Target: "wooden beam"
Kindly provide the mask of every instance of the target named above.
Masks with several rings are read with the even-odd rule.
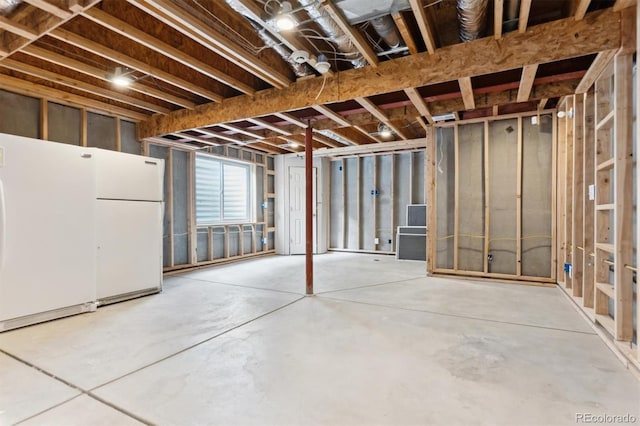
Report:
[[[626,8],[631,7],[637,4],[637,0],[617,0],[615,4],[613,6],[613,11],[616,12],[621,11],[621,10]]]
[[[46,98],[42,98],[40,104],[40,138],[44,140],[48,140],[49,138],[48,133],[49,135],[49,128],[48,101]]]
[[[529,16],[532,0],[521,0],[520,5],[519,20],[518,27],[520,33],[524,33],[527,29],[528,22]]]
[[[264,139],[264,136],[260,134],[254,132],[248,131],[240,127],[234,125],[223,123],[218,123],[220,124],[216,124],[216,126],[222,127],[233,132],[247,136],[251,138],[258,139]]]
[[[494,36],[496,40],[502,38],[503,15],[504,13],[504,0],[494,0]]]
[[[143,31],[97,8],[92,8],[83,13],[83,16],[102,26],[146,47],[185,65],[190,68],[233,88],[245,94],[253,94],[255,91],[251,86],[211,66],[156,38],[150,36]]]
[[[52,37],[103,57],[132,69],[145,73],[165,82],[216,102],[220,102],[224,99],[222,95],[201,87],[194,83],[183,79],[165,71],[147,64],[144,60],[131,57],[108,47],[100,44],[69,31],[60,28],[50,33]]]
[[[130,3],[177,30],[188,37],[221,55],[277,88],[287,87],[291,82],[289,77],[250,53],[235,42],[194,16],[188,13],[171,0],[126,0]]]
[[[215,142],[211,141],[211,139],[190,135],[182,133],[173,133],[170,135],[175,136],[176,136],[182,139],[180,140],[189,140],[200,143],[210,146],[219,146],[222,144]]]
[[[292,134],[292,133],[287,130],[272,124],[260,119],[252,118],[247,118],[246,120],[252,123],[260,126],[264,128],[280,134],[288,136]]]
[[[405,20],[401,12],[397,12],[392,14],[392,16],[397,27],[405,44],[409,50],[411,55],[419,53],[417,47]]]
[[[90,66],[80,61],[70,59],[63,55],[55,53],[39,47],[31,45],[22,50],[23,53],[54,63],[92,77],[105,81],[110,81],[103,69]],[[195,103],[174,95],[170,94],[164,91],[151,86],[147,86],[141,83],[133,82],[128,89],[151,96],[185,108],[191,109],[195,107]]]
[[[401,130],[390,121],[385,113],[371,101],[366,98],[355,98],[354,100],[364,107],[368,111],[375,117],[382,122],[401,138],[405,140],[409,139]]]
[[[240,145],[243,145],[247,143],[247,141],[228,136],[219,132],[211,131],[207,129],[199,128],[195,129],[193,129],[199,132],[213,137],[222,140]]]
[[[8,58],[0,62],[0,67],[4,67],[30,75],[81,91],[111,99],[153,112],[167,113],[172,110],[153,103],[118,92],[68,77],[64,75],[55,73],[42,68]]]
[[[589,6],[591,2],[591,0],[579,0],[574,12],[574,19],[579,20],[583,19]]]
[[[414,14],[427,49],[430,54],[434,54],[436,49],[436,44],[431,27],[429,23],[427,15],[421,0],[410,0],[411,7]]]
[[[403,90],[412,103],[421,115],[425,117],[430,124],[433,124],[434,122],[431,112],[427,104],[419,93],[416,88],[408,88]]]
[[[517,99],[517,102],[524,102],[528,101],[530,96],[537,71],[538,67],[538,64],[534,64],[523,67]]]
[[[136,112],[120,107],[69,93],[64,91],[37,84],[6,75],[0,74],[0,87],[10,87],[12,91],[29,96],[38,98],[47,97],[51,99],[56,99],[57,103],[73,106],[79,108],[86,108],[90,110],[109,115],[118,116],[125,118],[129,118],[135,121],[140,121],[149,117],[145,114]]]
[[[303,121],[298,119],[290,114],[286,113],[275,113],[274,115],[284,120],[297,126],[302,128],[306,128],[307,124]]]
[[[29,4],[35,7],[45,11],[61,19],[66,20],[70,19],[73,15],[72,13],[44,0],[23,0],[24,2]]]
[[[576,89],[576,94],[582,94],[587,92],[594,83],[598,77],[611,61],[617,52],[617,49],[611,49],[599,52],[578,86]]]
[[[326,117],[345,127],[350,127],[352,124],[347,120],[340,115],[340,114],[333,111],[329,108],[323,105],[316,105],[312,107]]]
[[[470,77],[465,77],[458,79],[458,81],[464,104],[466,110],[471,110],[475,109],[475,102],[473,92],[472,82]]]
[[[0,29],[5,30],[30,40],[34,40],[38,37],[38,33],[32,28],[6,18],[7,17],[0,16]]]
[[[352,27],[347,21],[340,10],[332,1],[326,1],[322,3],[324,9],[332,18],[340,28],[350,39],[353,44],[372,67],[377,67],[378,62],[378,57],[371,47],[369,43],[360,32]]]
[[[233,121],[247,117],[261,116],[277,112],[308,107],[319,104],[326,104],[401,90],[410,87],[417,87],[445,82],[464,77],[500,72],[530,64],[552,62],[612,49],[618,49],[620,42],[620,25],[619,14],[613,13],[610,8],[591,13],[580,21],[575,21],[573,17],[534,26],[525,33],[511,32],[498,41],[491,37],[441,48],[434,54],[420,53],[380,63],[376,69],[365,67],[339,72],[340,78],[328,78],[325,83],[322,77],[300,80],[286,90],[269,89],[258,92],[253,97],[239,96],[225,100],[224,105],[207,104],[199,106],[192,111],[178,111],[163,117],[157,116],[139,125],[141,135],[152,136],[182,129],[198,127],[212,123]],[[428,72],[406,72],[406,70],[428,70]],[[324,90],[318,95],[324,82]]]

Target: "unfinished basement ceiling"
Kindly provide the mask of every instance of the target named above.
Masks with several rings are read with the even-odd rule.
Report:
[[[423,137],[434,116],[448,115],[462,119],[555,107],[558,98],[573,93],[599,52],[619,47],[620,15],[613,11],[629,2],[586,0],[559,1],[479,0],[290,0],[290,14],[299,23],[292,31],[276,31],[273,19],[284,2],[244,0],[0,0],[0,83],[3,89],[138,121],[140,136],[158,143],[171,143],[194,149],[224,144],[246,146],[269,153],[298,152],[308,122],[314,126],[314,148],[380,143]],[[111,80],[120,73],[132,84],[118,89]],[[392,130],[392,137],[381,136],[383,126]],[[476,39],[463,44],[461,38]]]

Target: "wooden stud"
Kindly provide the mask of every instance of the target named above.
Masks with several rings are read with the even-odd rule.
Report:
[[[454,127],[454,256],[453,267],[454,271],[458,271],[459,267],[459,180],[460,182],[459,175],[460,170],[459,167],[459,127],[457,123]]]
[[[516,276],[522,276],[522,182],[523,178],[522,174],[523,164],[523,134],[522,117],[520,116],[517,120],[518,124],[517,147],[516,179]]]
[[[168,150],[166,166],[166,172],[167,176],[166,181],[168,185],[167,194],[167,201],[166,199],[167,206],[166,210],[168,218],[168,234],[170,251],[169,254],[169,266],[171,267],[175,266],[175,247],[174,224],[174,199],[173,176],[173,149],[167,148]]]
[[[188,237],[189,259],[190,264],[197,264],[197,228],[195,206],[195,152],[191,151],[189,154],[188,165],[188,199],[187,212],[188,222],[187,220],[189,239]]]
[[[484,249],[484,256],[483,269],[484,273],[489,273],[489,267],[488,256],[490,252],[490,181],[489,177],[490,163],[489,151],[490,147],[489,140],[489,122],[485,120],[484,123],[484,136],[483,140],[484,146],[484,156],[483,160],[484,176]]]
[[[88,138],[88,117],[87,110],[83,108],[80,110],[81,112],[80,135],[80,142],[81,146],[85,147],[87,146]]]
[[[557,205],[556,242],[557,240],[556,261],[557,268],[556,272],[557,282],[564,284],[565,282],[564,264],[566,256],[566,242],[565,235],[566,213],[565,209],[566,199],[566,188],[565,184],[566,180],[566,141],[567,137],[566,128],[567,117],[557,118],[557,126],[558,130],[557,139],[557,155],[556,160],[557,168],[557,188],[556,193]]]
[[[395,240],[396,228],[395,219],[396,221],[395,212],[395,201],[394,197],[395,191],[395,169],[396,171],[395,162],[395,153],[390,153],[391,160],[390,183],[390,189],[391,187],[390,196],[390,227],[391,231],[390,233],[391,239],[391,243],[390,250],[395,253]],[[428,153],[428,146],[427,151]]]
[[[41,98],[40,103],[40,138],[44,140],[48,140],[49,138],[48,134],[49,132],[48,108],[48,100],[45,98]]]
[[[409,50],[410,54],[414,55],[418,53],[418,49],[412,36],[406,21],[403,16],[401,12],[391,13],[397,28],[405,44]]]
[[[425,44],[427,48],[429,54],[434,54],[436,50],[436,44],[432,29],[430,24],[424,7],[421,0],[409,0],[411,7],[418,25]]]
[[[615,197],[615,236],[614,240],[615,252],[614,258],[615,292],[615,322],[616,328],[615,339],[621,341],[631,341],[633,337],[633,291],[632,272],[623,266],[633,262],[633,239],[632,235],[633,225],[633,196],[632,192],[633,182],[633,165],[632,161],[633,141],[633,82],[632,78],[633,56],[624,54],[615,57],[614,85],[615,89],[615,111],[614,124],[615,137],[614,147],[615,169],[614,189]]]
[[[528,101],[533,87],[534,82],[538,67],[538,64],[534,64],[523,67],[522,74],[518,91],[517,102],[524,102]]]
[[[348,226],[347,203],[347,198],[346,193],[348,188],[346,175],[347,173],[346,165],[346,161],[344,158],[340,160],[341,164],[342,172],[342,210],[343,214],[342,233],[342,248],[347,250],[348,246]]]
[[[579,0],[574,13],[575,20],[582,20],[584,17],[591,2],[591,0]]]
[[[208,260],[210,261],[214,260],[214,239],[213,226],[209,226],[207,227],[208,249]]]
[[[571,224],[572,242],[573,246],[572,253],[573,277],[573,297],[582,297],[584,285],[583,279],[584,275],[583,252],[578,247],[584,248],[585,244],[583,229],[584,205],[584,195],[585,191],[584,184],[584,130],[583,125],[585,120],[584,99],[584,95],[575,95],[573,105],[574,112],[573,127],[574,142],[573,145],[573,173],[572,182],[573,186],[571,203],[573,207]]]
[[[465,77],[458,79],[458,81],[462,96],[466,111],[467,110],[471,110],[475,109],[475,102],[473,92],[472,82],[470,77]]]
[[[558,262],[558,250],[559,246],[558,237],[559,233],[558,232],[558,188],[559,184],[558,171],[558,128],[559,128],[557,116],[555,113],[551,113],[552,121],[552,177],[551,218],[551,233],[552,237],[551,250],[552,254],[551,265],[551,278],[556,284],[559,280],[559,276],[558,273],[560,269]]]
[[[121,152],[122,150],[122,141],[121,124],[121,120],[119,117],[115,117],[116,137],[116,151]]]
[[[427,166],[427,171],[425,175],[429,178],[425,185],[428,187],[427,198],[428,225],[427,232],[429,236],[427,240],[429,244],[427,255],[428,265],[428,273],[432,273],[436,268],[436,262],[437,248],[436,244],[437,238],[437,223],[436,216],[437,212],[436,193],[436,154],[437,148],[436,129],[431,126],[428,132],[431,136],[427,139],[432,142],[427,144],[426,148]]]
[[[521,0],[520,4],[519,21],[518,27],[520,33],[524,33],[527,29],[528,22],[529,16],[532,0]]]
[[[618,12],[622,10],[623,9],[631,7],[637,4],[637,0],[617,0],[615,4],[613,6],[613,10],[614,12]]]
[[[636,55],[640,50],[640,12],[636,9]],[[640,167],[636,167],[636,177],[635,175],[636,183],[636,200],[640,200]],[[640,137],[636,136],[636,153],[640,153]],[[636,226],[636,241],[640,243],[640,226]],[[636,90],[635,97],[636,95],[636,105],[640,105],[640,90]],[[640,135],[640,120],[636,119],[636,135]],[[640,209],[636,207],[636,224],[640,223]],[[636,291],[636,306],[640,307],[640,291]],[[636,72],[636,87],[640,87],[640,72]],[[636,324],[640,325],[640,308],[636,309],[637,315]],[[640,362],[640,344],[637,344],[637,352],[636,357]],[[637,332],[637,341],[640,341],[640,332]],[[636,261],[636,269],[640,262]],[[640,251],[638,248],[636,252]]]
[[[590,200],[584,194],[588,194],[589,186],[594,184],[594,176],[595,172],[594,161],[594,148],[595,144],[594,133],[595,126],[594,119],[594,98],[593,90],[584,94],[584,106],[583,127],[584,131],[583,144],[583,170],[584,176],[583,189],[584,206],[583,209],[583,245],[584,249],[583,254],[583,303],[586,308],[593,308],[595,294],[594,259],[590,257],[590,253],[594,252],[594,203]]]
[[[576,94],[581,94],[586,93],[603,71],[610,63],[616,53],[617,49],[612,49],[599,52],[578,86],[576,89]]]
[[[494,0],[494,36],[496,40],[502,38],[503,15],[504,11],[504,0]]]
[[[372,216],[373,227],[372,234],[375,238],[379,238],[378,227],[378,219],[377,208],[378,202],[377,200],[378,196],[374,194],[377,189],[378,191],[378,156],[373,156],[372,160],[373,162],[373,187],[374,191],[372,211]],[[377,251],[378,247],[374,244],[374,250]]]
[[[356,249],[362,249],[361,240],[362,238],[360,225],[361,209],[362,186],[361,165],[361,158],[357,156],[356,161],[356,189],[357,187],[356,196],[356,220],[357,238],[357,242]]]
[[[574,249],[572,237],[572,229],[573,207],[572,203],[573,197],[573,151],[574,141],[573,126],[574,118],[570,117],[569,113],[573,108],[573,97],[567,97],[566,110],[567,110],[566,131],[566,137],[565,141],[566,149],[565,165],[566,171],[564,184],[565,188],[565,214],[564,218],[565,222],[564,226],[565,240],[565,262],[569,263],[573,265],[573,261]],[[568,274],[565,275],[565,288],[573,288],[573,278]]]

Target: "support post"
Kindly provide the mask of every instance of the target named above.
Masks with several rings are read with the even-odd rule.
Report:
[[[313,295],[313,171],[312,156],[313,144],[311,123],[309,121],[305,133],[305,165],[306,187],[306,200],[305,217],[306,239],[306,295]]]

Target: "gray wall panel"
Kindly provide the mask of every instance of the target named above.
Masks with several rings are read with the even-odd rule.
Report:
[[[87,115],[87,146],[111,150],[116,150],[116,129],[115,118],[99,114],[88,112]]]
[[[353,250],[359,250],[359,228],[358,205],[358,199],[356,192],[359,185],[357,172],[358,168],[359,160],[358,158],[349,158],[345,160],[345,169],[346,185],[348,193],[347,199],[347,203],[345,211],[347,215],[346,240],[346,248]]]
[[[330,248],[343,248],[344,243],[343,238],[344,216],[343,193],[343,179],[344,173],[342,169],[342,161],[331,161],[330,174]]]
[[[48,102],[48,139],[52,141],[64,143],[78,146],[81,145],[81,112],[79,109],[51,102]]]
[[[189,153],[177,150],[173,150],[173,198],[174,210],[173,214],[174,224],[174,261],[176,265],[189,263],[188,226],[188,211],[187,207],[189,202],[188,193],[188,166],[189,164],[188,159]]]
[[[154,158],[163,159],[165,162],[164,185],[164,205],[163,228],[163,266],[170,266],[170,256],[172,248],[170,245],[169,235],[171,234],[169,215],[170,215],[169,208],[167,201],[169,198],[169,173],[167,173],[166,168],[168,165],[168,154],[169,150],[168,148],[154,145],[150,145],[149,150],[149,155]]]
[[[393,189],[392,184],[393,179],[392,172],[393,153],[389,155],[383,155],[378,157],[378,165],[377,170],[379,195],[377,196],[376,217],[378,218],[377,225],[376,235],[380,243],[376,246],[377,250],[384,251],[392,251],[392,246],[391,242],[395,231],[392,227],[391,218],[393,207],[391,203]]]
[[[365,250],[372,251],[376,249],[374,241],[376,231],[375,226],[374,201],[376,197],[375,192],[377,189],[374,179],[374,168],[375,156],[365,156],[360,159],[361,163],[360,186],[361,203],[360,226],[360,232],[361,248]]]
[[[121,151],[123,152],[140,155],[141,153],[141,144],[137,141],[136,136],[136,124],[125,120],[121,120]]]
[[[38,99],[9,92],[0,89],[0,132],[21,136],[35,138],[39,138],[41,133],[40,130],[40,100]]]

